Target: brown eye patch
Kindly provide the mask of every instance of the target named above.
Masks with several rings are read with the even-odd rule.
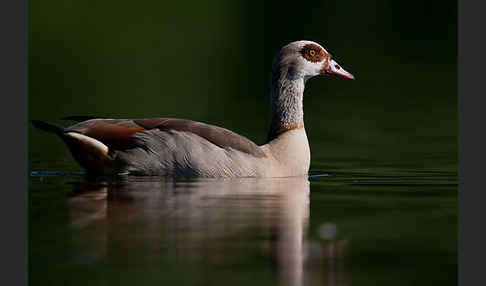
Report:
[[[329,57],[329,53],[328,55],[323,49],[318,46],[314,44],[307,44],[302,48],[301,53],[303,57],[309,61],[314,62],[321,62],[325,57]]]

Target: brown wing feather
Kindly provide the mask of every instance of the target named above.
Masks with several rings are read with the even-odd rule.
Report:
[[[210,142],[222,148],[232,148],[252,155],[256,157],[264,157],[265,153],[254,143],[246,138],[227,129],[220,127],[200,122],[190,120],[174,118],[149,118],[147,119],[142,119],[134,120],[135,123],[147,129],[152,129],[156,128],[163,131],[172,131],[170,130],[189,132],[196,134],[204,138]]]
[[[68,128],[67,131],[75,131],[96,139],[102,142],[109,147],[115,147],[122,148],[130,145],[132,135],[139,131],[146,130],[142,126],[135,124],[132,120],[114,119],[94,119],[79,123]]]
[[[156,129],[163,131],[177,131],[190,132],[202,137],[216,145],[222,148],[232,148],[252,155],[258,157],[265,157],[264,153],[256,144],[244,137],[224,128],[212,125],[194,121],[182,119],[168,118],[149,118],[145,119],[137,119],[133,120],[125,119],[95,119],[82,122],[72,126],[68,130],[75,131],[96,139],[111,147],[114,146],[127,146],[131,141],[132,136],[137,132],[145,130]]]

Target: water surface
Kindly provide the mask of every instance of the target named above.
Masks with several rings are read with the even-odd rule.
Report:
[[[456,278],[456,211],[455,184],[450,175],[438,172],[410,173],[405,180],[393,176],[379,177],[362,174],[337,174],[327,177],[312,176],[309,182],[308,178],[203,180],[177,182],[156,178],[126,178],[121,180],[87,179],[78,174],[31,177],[30,242],[30,279],[32,285],[122,285],[139,284],[226,285],[230,282],[239,285],[426,285],[434,283],[454,285]]]

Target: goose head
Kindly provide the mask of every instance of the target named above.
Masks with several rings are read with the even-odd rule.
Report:
[[[280,49],[273,62],[272,69],[272,77],[270,94],[271,116],[272,116],[270,129],[268,137],[268,142],[276,138],[281,134],[287,131],[304,127],[303,110],[303,95],[306,81],[310,78],[320,75],[328,75],[353,80],[354,76],[341,67],[321,45],[311,41],[296,41],[289,44]]]
[[[286,75],[287,79],[298,79],[303,78],[305,82],[309,78],[319,75],[328,75],[335,76],[340,78],[353,80],[354,76],[341,67],[323,47],[317,43],[310,41],[296,41],[284,46],[276,56],[273,63],[272,70],[274,75],[282,75],[282,73]]]

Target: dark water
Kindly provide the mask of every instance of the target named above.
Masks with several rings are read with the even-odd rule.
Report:
[[[71,115],[92,115],[119,118],[137,118],[158,116],[188,118],[227,127],[261,144],[267,136],[269,77],[272,58],[281,46],[293,40],[308,39],[321,43],[344,68],[356,76],[355,82],[321,77],[308,80],[304,98],[305,122],[311,149],[311,178],[212,180],[173,182],[158,178],[87,179],[58,138],[29,128],[29,269],[31,285],[412,285],[457,285],[457,62],[455,1],[292,1],[240,1],[158,2],[80,1],[29,1],[29,117],[68,125],[58,118]]]
[[[404,170],[383,170],[379,172],[334,172],[330,174],[316,173],[309,178],[200,180],[178,182],[156,178],[129,178],[114,180],[84,178],[80,173],[33,172],[30,181],[30,285],[174,285],[226,285],[230,282],[237,285],[455,285],[457,278],[457,242],[456,173],[443,170]]]

